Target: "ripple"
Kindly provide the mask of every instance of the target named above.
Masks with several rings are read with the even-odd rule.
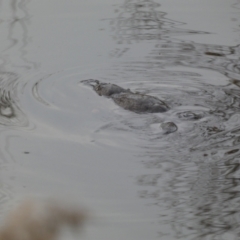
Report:
[[[162,41],[162,43],[157,44],[155,49],[153,49],[148,58],[150,60],[157,60],[160,65],[169,66],[174,65],[179,65],[198,68],[203,68],[215,70],[231,78],[240,79],[239,64],[238,51],[239,53],[239,45],[233,46],[227,47],[229,46],[214,45],[194,43],[188,43],[180,41],[172,42],[166,42]]]
[[[93,136],[97,144],[107,147],[118,147],[136,154],[147,169],[145,174],[136,176],[136,183],[140,186],[139,197],[146,199],[153,205],[159,207],[160,222],[162,226],[182,227],[181,231],[177,234],[177,238],[184,238],[184,236],[195,236],[199,239],[203,236],[217,236],[226,232],[224,227],[231,227],[237,235],[238,229],[234,222],[238,215],[238,211],[232,212],[230,205],[234,206],[234,209],[238,209],[239,193],[233,190],[239,186],[238,176],[239,168],[238,164],[239,154],[238,148],[239,144],[239,93],[239,88],[235,80],[234,84],[229,84],[229,79],[216,72],[207,71],[198,66],[197,68],[185,68],[185,66],[177,68],[165,67],[159,70],[158,65],[139,62],[134,62],[113,67],[114,74],[108,69],[108,79],[99,76],[98,80],[114,83],[125,88],[129,88],[134,91],[155,96],[165,101],[172,108],[165,113],[159,114],[138,115],[114,106],[112,114],[114,120],[100,126]],[[168,135],[164,135],[159,128],[161,122],[174,122],[178,127],[178,131]],[[190,111],[197,119],[185,119],[177,117]],[[99,98],[99,101],[110,102],[105,98]],[[225,55],[232,54],[225,49]],[[210,54],[205,57],[216,57]],[[236,73],[236,68],[230,68]],[[220,82],[214,81],[220,77]],[[123,77],[118,80],[118,75]],[[201,232],[202,227],[206,230]],[[211,219],[215,220],[210,224]]]
[[[232,182],[237,181],[238,167],[237,163],[239,139],[238,115],[238,94],[239,88],[236,84],[232,84],[224,77],[219,84],[206,80],[206,77],[218,78],[218,74],[211,74],[200,68],[193,69],[187,68],[170,68],[159,69],[157,66],[135,62],[131,65],[124,64],[116,66],[114,62],[111,67],[88,68],[84,73],[81,68],[69,69],[54,73],[31,76],[24,85],[20,99],[25,111],[29,113],[29,121],[36,126],[35,134],[44,135],[56,139],[56,138],[108,149],[118,148],[131,154],[135,154],[147,169],[144,174],[136,177],[136,181],[140,188],[139,196],[158,206],[162,224],[171,224],[177,227],[183,224],[184,231],[190,234],[197,229],[195,225],[206,228],[205,234],[213,234],[215,226],[220,225],[228,218],[221,214],[215,215],[220,209],[220,205],[229,210],[225,204],[226,199],[230,198],[229,202],[234,203],[231,197],[238,198],[237,194],[233,195],[230,189],[234,186]],[[139,115],[121,108],[113,103],[110,99],[98,96],[91,88],[83,85],[79,81],[90,78],[95,78],[103,82],[109,82],[134,91],[158,97],[167,103],[171,109],[165,113],[143,114]],[[179,129],[175,132],[166,136],[161,130],[159,125],[164,122],[174,122]],[[185,116],[188,111],[198,118],[183,119],[178,115]],[[213,214],[215,222],[212,226],[206,225]],[[207,206],[213,202],[216,197],[218,201],[209,211]],[[222,182],[228,184],[228,188],[220,186]],[[205,214],[200,218],[195,216]],[[238,214],[231,214],[234,218]],[[231,180],[227,178],[231,175]]]
[[[190,138],[196,144],[199,142],[204,141],[204,137],[216,134],[224,129],[222,125],[226,120],[232,116],[233,112],[233,102],[236,102],[232,93],[233,89],[229,87],[228,83],[225,79],[225,85],[221,86],[207,83],[203,77],[206,75],[204,71],[199,69],[194,71],[164,70],[158,70],[153,66],[149,68],[149,64],[145,64],[146,72],[142,63],[141,67],[142,71],[135,71],[140,66],[137,62],[127,66],[113,68],[114,74],[108,69],[108,78],[100,76],[96,79],[117,84],[122,87],[129,88],[134,91],[155,96],[165,101],[171,106],[171,110],[165,114],[159,116],[159,124],[163,121],[174,121],[179,124],[174,113],[179,113],[191,110],[198,114],[205,116],[201,122],[196,124],[190,121],[187,127],[180,123],[179,131],[181,132],[181,126],[185,136],[181,136],[185,141],[187,148],[190,149]],[[110,128],[113,129],[114,125],[120,125],[114,130],[135,132],[136,136],[133,142],[139,142],[140,136],[143,132],[144,145],[149,141],[148,136],[153,136],[152,128],[148,127],[151,116],[141,116],[141,120],[137,120],[133,115],[115,106],[116,113],[121,115],[119,119],[113,123],[109,123],[100,130],[105,131]],[[117,78],[118,75],[123,75],[122,79]],[[102,101],[109,101],[103,98]],[[132,120],[129,123],[130,115]],[[188,131],[188,128],[193,130]]]
[[[18,91],[19,77],[17,74],[9,72],[0,72],[0,124],[6,126],[26,126],[28,122],[28,121],[24,113],[20,107],[19,102],[19,95]]]

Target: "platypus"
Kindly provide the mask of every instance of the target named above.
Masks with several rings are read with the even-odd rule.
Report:
[[[109,83],[101,83],[100,81],[92,79],[88,79],[90,80],[85,80],[81,81],[81,82],[86,84],[92,86],[96,93],[101,96],[105,96],[113,99],[114,102],[121,107],[127,110],[137,113],[153,113],[164,112],[168,110],[169,108],[166,103],[156,97],[151,96],[145,94],[135,93],[128,89],[125,89],[117,85]]]

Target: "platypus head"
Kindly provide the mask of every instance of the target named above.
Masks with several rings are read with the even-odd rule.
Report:
[[[100,84],[99,80],[92,79],[89,79],[80,81],[82,83],[93,87],[97,87],[95,86]]]

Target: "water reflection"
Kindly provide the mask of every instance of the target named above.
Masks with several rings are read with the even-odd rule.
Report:
[[[1,34],[0,67],[0,126],[1,138],[0,159],[1,171],[4,170],[3,174],[8,172],[8,165],[13,159],[11,154],[9,151],[9,139],[14,136],[8,132],[18,127],[26,127],[28,124],[28,120],[19,102],[19,83],[20,76],[24,71],[37,68],[37,64],[29,60],[27,56],[27,48],[30,38],[28,31],[28,26],[30,22],[30,16],[27,7],[31,0],[2,0],[0,2],[1,10],[0,15],[1,23],[0,28]],[[4,205],[9,205],[9,199],[13,197],[13,188],[7,185],[2,177],[0,187],[0,196],[1,212],[6,210],[7,207],[3,208]]]
[[[197,218],[200,226],[198,234],[199,238],[202,237],[212,236],[212,238],[222,235],[226,233],[234,233],[235,236],[239,236],[240,232],[238,227],[239,223],[239,197],[240,197],[238,188],[239,184],[239,178],[235,175],[238,175],[239,167],[239,163],[235,162],[235,163],[230,161],[232,160],[236,161],[237,156],[235,156],[230,159],[221,159],[216,163],[207,164],[201,173],[200,170],[199,176],[200,186],[196,186],[199,193],[198,196],[202,196],[201,197],[196,205],[195,214],[198,218]]]
[[[138,42],[144,40],[149,40],[169,38],[169,36],[172,36],[201,33],[196,31],[191,30],[184,30],[179,27],[185,23],[179,22],[166,18],[166,13],[159,10],[161,6],[160,4],[154,1],[150,0],[143,0],[139,1],[135,0],[126,0],[119,8],[114,11],[118,13],[118,17],[110,22],[112,26],[112,30],[115,34],[114,36],[119,44],[124,43],[132,43],[132,41]]]
[[[28,11],[27,7],[31,0],[10,0],[8,1],[2,1],[0,3],[5,14],[1,18],[2,22],[1,27],[1,31],[7,31],[6,39],[6,43],[0,55],[1,62],[0,67],[0,123],[3,125],[9,125],[11,126],[18,125],[24,126],[27,122],[26,117],[23,112],[19,107],[18,90],[19,80],[21,71],[36,69],[37,65],[35,62],[31,62],[27,57],[27,46],[30,40],[28,30],[28,26],[30,22],[31,17]],[[2,39],[4,36],[2,34]],[[19,56],[19,58],[15,56]]]
[[[11,0],[9,1],[4,1],[1,3],[6,5],[7,10],[4,10],[10,14],[6,19],[2,19],[4,25],[3,27],[7,29],[7,41],[8,43],[4,50],[1,53],[1,58],[3,63],[1,65],[2,70],[6,69],[6,67],[10,67],[19,68],[24,70],[28,70],[34,68],[35,70],[38,66],[37,62],[30,61],[27,57],[28,52],[27,50],[27,46],[31,38],[30,37],[28,31],[28,26],[30,22],[31,17],[27,9],[28,4],[30,3],[30,0]],[[17,55],[21,59],[16,59],[16,55],[14,53],[14,59],[11,55],[12,51],[16,49],[19,53]]]
[[[0,70],[0,124],[10,126],[20,125],[22,126],[26,125],[27,121],[26,117],[23,112],[19,107],[18,90],[19,80],[21,71],[36,69],[37,64],[28,60],[26,56],[27,56],[27,51],[26,49],[30,38],[28,33],[28,29],[27,27],[30,22],[30,15],[27,9],[27,6],[30,2],[30,0],[12,0],[8,1],[1,1],[2,11],[3,9],[5,14],[1,17],[2,22],[0,30],[8,33],[2,36],[3,39],[6,35],[6,44],[3,45],[4,47],[0,54],[0,61],[1,59]],[[15,56],[19,56],[19,58]]]
[[[11,72],[0,72],[0,125],[2,125],[4,131],[4,126],[27,126],[28,122],[26,117],[25,115],[19,106],[17,94],[18,94],[18,75]]]
[[[174,149],[177,145],[172,147],[166,146],[165,151],[154,148],[148,148],[148,153],[145,153],[145,166],[149,169],[158,169],[158,173],[152,174],[146,174],[138,177],[138,183],[143,189],[138,193],[141,198],[151,199],[152,204],[159,206],[159,219],[161,226],[160,236],[170,235],[175,239],[217,239],[224,234],[230,233],[237,237],[240,234],[239,229],[239,163],[239,150],[231,146],[218,146],[220,150],[211,147],[197,151],[189,152],[185,145],[183,149]],[[172,231],[166,230],[169,226],[171,226]],[[229,240],[229,236],[221,238]],[[187,145],[191,145],[189,141]]]
[[[225,75],[230,78],[236,79],[240,79],[239,57],[240,45],[230,47],[226,46],[222,46],[202,44],[192,43],[187,43],[183,41],[176,41],[175,42],[163,43],[156,44],[156,48],[152,50],[150,58],[151,59],[157,60],[158,64],[166,66],[169,65],[175,65],[191,67],[211,69],[219,72]]]
[[[115,11],[118,15],[111,23],[115,38],[119,44],[153,40],[157,42],[146,57],[135,62],[126,62],[120,72],[135,73],[136,80],[142,75],[141,81],[132,83],[137,90],[146,91],[161,97],[172,107],[167,119],[175,122],[180,126],[179,131],[170,136],[156,136],[147,126],[150,121],[148,117],[143,117],[141,132],[126,120],[122,120],[122,124],[136,135],[135,144],[139,146],[144,164],[150,173],[137,176],[137,183],[141,188],[139,196],[146,199],[151,199],[152,204],[159,207],[160,237],[168,236],[177,239],[234,239],[240,236],[239,226],[240,202],[239,186],[240,160],[239,146],[240,142],[239,113],[240,106],[239,102],[240,62],[239,64],[240,45],[230,46],[197,43],[190,41],[185,41],[172,37],[177,35],[202,34],[206,33],[181,28],[182,23],[168,19],[166,13],[160,11],[161,5],[153,1],[141,1],[127,0]],[[175,117],[190,108],[194,112],[201,110],[202,117],[193,121],[188,121],[185,125],[181,119]],[[226,76],[227,82],[219,82],[217,78],[203,74],[205,69],[213,71]],[[238,0],[233,7],[238,8]],[[112,56],[122,57],[116,54]],[[160,118],[158,122],[164,121]]]

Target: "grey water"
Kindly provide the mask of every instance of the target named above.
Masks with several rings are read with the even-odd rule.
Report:
[[[74,201],[87,207],[97,217],[85,230],[82,239],[145,240],[239,239],[240,233],[240,37],[240,0],[205,0],[201,1],[193,0],[90,0],[86,1],[42,0],[0,0],[0,213],[1,219],[23,196],[53,196]],[[160,113],[138,114],[121,108],[108,98],[97,95],[91,88],[80,83],[86,79],[95,79],[161,99],[171,108],[168,112]],[[177,126],[177,131],[165,135],[159,126],[165,122],[174,122]]]

